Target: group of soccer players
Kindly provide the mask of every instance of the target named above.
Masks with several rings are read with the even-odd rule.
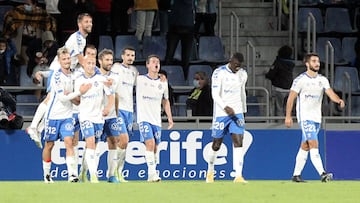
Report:
[[[97,172],[99,154],[96,149],[96,143],[101,140],[108,142],[108,182],[117,183],[126,181],[122,176],[122,171],[125,163],[126,149],[132,129],[133,117],[133,90],[136,84],[137,88],[137,108],[141,109],[137,120],[139,124],[141,137],[146,146],[145,156],[148,167],[148,181],[157,182],[161,180],[156,172],[156,147],[160,140],[161,131],[161,105],[163,105],[169,121],[169,130],[173,125],[168,96],[167,81],[160,80],[158,73],[160,66],[160,59],[155,55],[149,56],[146,62],[149,72],[146,76],[138,77],[138,72],[132,64],[135,59],[135,50],[129,46],[122,51],[122,63],[113,63],[114,55],[112,50],[107,49],[101,50],[98,54],[99,67],[96,66],[96,56],[97,52],[95,46],[89,46],[85,48],[87,35],[92,31],[92,17],[85,13],[79,15],[77,21],[79,30],[71,35],[63,47],[59,48],[58,52],[48,71],[43,71],[36,74],[37,79],[48,78],[48,93],[46,99],[39,105],[32,122],[27,132],[37,145],[42,148],[41,133],[44,129],[45,145],[43,149],[43,174],[45,183],[53,183],[50,173],[51,165],[51,152],[55,141],[59,139],[63,140],[66,148],[66,163],[68,171],[68,182],[88,181],[87,172],[88,170],[91,183],[98,183]],[[77,146],[79,139],[86,141],[86,145],[79,176],[78,169],[79,158]],[[154,108],[147,108],[148,104]]]

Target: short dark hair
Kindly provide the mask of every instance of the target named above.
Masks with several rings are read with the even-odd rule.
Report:
[[[81,13],[78,15],[77,22],[78,23],[86,16],[90,17],[91,18],[93,17],[88,13]]]
[[[240,63],[244,62],[244,57],[242,53],[237,52],[233,54],[232,57],[232,58],[237,59]]]
[[[314,52],[310,53],[309,53],[304,56],[303,62],[305,63],[309,62],[310,58],[314,56],[320,58],[318,54],[316,53],[312,53]]]
[[[3,43],[7,44],[7,40],[4,38],[0,38],[0,43]]]
[[[151,58],[157,58],[160,62],[160,57],[158,55],[152,54],[148,56],[146,60],[146,64],[148,64]]]
[[[292,55],[293,52],[291,47],[287,45],[285,45],[281,47],[280,48],[278,51],[278,57],[284,59],[291,59]]]
[[[121,55],[125,54],[125,51],[128,50],[132,51],[136,51],[134,47],[130,46],[127,46],[123,48],[121,54]]]

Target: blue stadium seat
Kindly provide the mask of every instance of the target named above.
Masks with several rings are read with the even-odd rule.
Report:
[[[144,65],[137,65],[136,67],[139,73],[139,75],[142,75],[147,74],[148,71],[146,66]]]
[[[33,83],[32,78],[30,78],[27,74],[27,65],[22,65],[20,68],[20,86],[35,86],[37,85]]]
[[[342,56],[345,61],[349,63],[353,62],[356,57],[356,54],[354,48],[355,44],[357,40],[357,38],[355,37],[344,37],[342,41]]]
[[[3,29],[4,19],[4,15],[5,17],[6,12],[13,9],[13,6],[9,5],[0,5],[0,31],[4,30]]]
[[[186,105],[186,101],[188,97],[188,95],[179,95],[176,103],[177,103],[175,110],[175,116],[185,116],[187,115],[186,108],[187,110]]]
[[[193,85],[193,78],[196,72],[201,71],[205,72],[207,76],[211,79],[212,73],[213,71],[211,66],[207,65],[190,65],[188,70],[187,81],[188,85],[191,86]]]
[[[186,80],[185,82],[184,74],[182,66],[176,65],[163,65],[165,66],[161,66],[161,69],[166,71],[167,72],[169,84],[173,86],[182,86],[186,85]]]
[[[100,35],[99,38],[99,43],[98,50],[99,52],[105,48],[110,49],[113,51],[114,51],[114,44],[111,36],[105,35]]]
[[[319,33],[323,32],[324,30],[324,25],[323,18],[321,12],[322,11],[318,8],[309,8],[301,7],[303,8],[299,8],[298,15],[298,31],[301,32],[307,32],[307,26],[308,22],[307,20],[309,13],[312,13],[316,21],[316,32]]]
[[[201,36],[199,40],[199,60],[205,61],[206,62],[220,64],[225,63],[229,60],[225,57],[225,53],[223,44],[221,40],[222,39],[217,36]]]
[[[326,49],[326,45],[327,41],[331,41],[330,42],[334,48],[334,62],[338,64],[341,64],[345,62],[342,56],[342,47],[340,39],[336,38],[319,37],[317,40],[316,50],[320,57],[321,62],[322,61],[325,61]]]
[[[39,101],[38,99],[35,95],[31,94],[18,94],[20,95],[16,95],[16,100],[19,104],[20,102],[23,103],[39,103]]]
[[[194,39],[192,51],[192,55],[190,61],[190,63],[196,63],[200,62],[199,59],[199,54],[198,52],[196,39]],[[182,50],[181,42],[179,42],[175,51],[174,55],[174,59],[180,61],[182,60],[181,52]]]
[[[37,107],[33,105],[18,105],[17,103],[16,108],[16,113],[22,116],[34,116],[35,112]]]
[[[257,96],[247,96],[247,111],[246,116],[258,116],[262,115],[260,113],[260,106],[258,104],[259,102]]]
[[[140,48],[139,43],[135,35],[117,35],[115,39],[115,58],[117,59],[121,59],[121,53],[124,48],[129,46],[134,48],[136,51],[136,61],[141,61],[143,60],[142,53]]]
[[[159,56],[161,61],[162,61],[165,59],[166,51],[167,44],[165,36],[152,36],[150,37],[144,37],[143,40],[143,55],[146,56],[150,55],[151,54],[155,54]]]
[[[334,79],[334,87],[333,85],[334,90],[338,92],[342,92],[343,88],[343,82],[344,78],[343,76],[346,71],[349,74],[351,81],[352,94],[359,94],[360,96],[360,88],[358,72],[356,68],[356,67],[341,66],[337,66],[335,70]]]
[[[319,0],[299,0],[298,3],[300,6],[313,6],[319,4]]]
[[[324,28],[325,32],[333,32],[348,33],[352,33],[353,31],[351,24],[349,13],[347,8],[335,8],[331,7],[326,9],[325,18],[325,23]]]

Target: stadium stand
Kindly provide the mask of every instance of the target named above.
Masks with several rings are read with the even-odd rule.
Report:
[[[105,35],[100,35],[99,38],[99,42],[98,51],[100,51],[104,49],[105,48],[110,49],[114,51],[114,44],[111,36]]]
[[[333,8],[331,7],[326,9],[326,11],[324,23],[325,23],[324,27],[324,31],[327,32],[334,32],[347,33],[351,33],[353,32],[353,28],[352,28],[348,9],[346,8]]]
[[[323,32],[324,30],[324,22],[322,16],[321,11],[319,8],[303,7],[301,8],[299,8],[298,15],[298,32],[307,32],[308,20],[307,20],[309,13],[312,13],[315,19],[316,23],[316,32],[319,33]]]
[[[166,37],[164,36],[148,36],[143,38],[143,55],[146,56],[150,55],[151,54],[155,54],[159,56],[161,61],[162,61],[165,59],[166,51]]]
[[[169,84],[172,86],[182,86],[186,85],[186,81],[185,80],[182,66],[176,65],[163,65],[165,66],[161,66],[161,69],[166,71],[167,72]]]
[[[342,56],[342,49],[341,40],[338,38],[319,37],[317,40],[316,50],[320,57],[320,60],[325,62],[326,48],[327,41],[330,41],[331,44],[334,48],[334,60],[335,64],[340,64],[344,63],[344,60]]]
[[[121,53],[124,47],[130,46],[133,47],[136,51],[136,61],[143,61],[143,57],[138,40],[137,40],[136,36],[132,35],[117,35],[115,39],[115,57],[116,59],[120,59]]]
[[[346,63],[350,63],[353,62],[356,57],[356,54],[354,48],[355,44],[357,40],[357,38],[355,37],[344,37],[342,41],[342,56]]]

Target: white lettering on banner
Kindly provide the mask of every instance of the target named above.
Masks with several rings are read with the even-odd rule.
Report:
[[[206,167],[197,167],[196,165],[200,164],[202,165],[208,161],[208,155],[212,145],[212,142],[204,143],[204,131],[189,131],[186,134],[179,131],[170,131],[167,140],[160,143],[158,147],[158,150],[165,163],[161,164],[161,157],[159,164],[161,165],[160,176],[166,179],[203,179],[206,175]],[[127,164],[134,165],[141,165],[146,163],[145,156],[144,157],[145,146],[142,142],[136,141],[130,141],[127,148],[126,159]],[[54,164],[61,165],[66,165],[65,157],[66,156],[64,143],[60,141],[56,141],[52,153],[52,160]],[[229,163],[227,159],[231,159],[234,157],[228,155],[228,146],[223,143],[220,149],[217,153],[217,157],[215,161],[215,165],[225,165]],[[138,170],[134,169],[129,170],[127,169],[123,170],[123,176],[143,179],[147,177],[147,168],[139,168]],[[63,178],[67,177],[67,170],[62,167],[57,166],[51,172],[52,177],[59,177]],[[228,177],[233,167],[231,167],[230,171],[223,169],[218,170],[216,175],[219,179]],[[78,146],[79,150],[79,165],[81,163],[85,148],[85,141],[80,141]],[[107,143],[99,142],[97,151],[99,151],[101,157],[108,149]],[[99,178],[104,176],[107,172],[103,170],[99,170]]]

